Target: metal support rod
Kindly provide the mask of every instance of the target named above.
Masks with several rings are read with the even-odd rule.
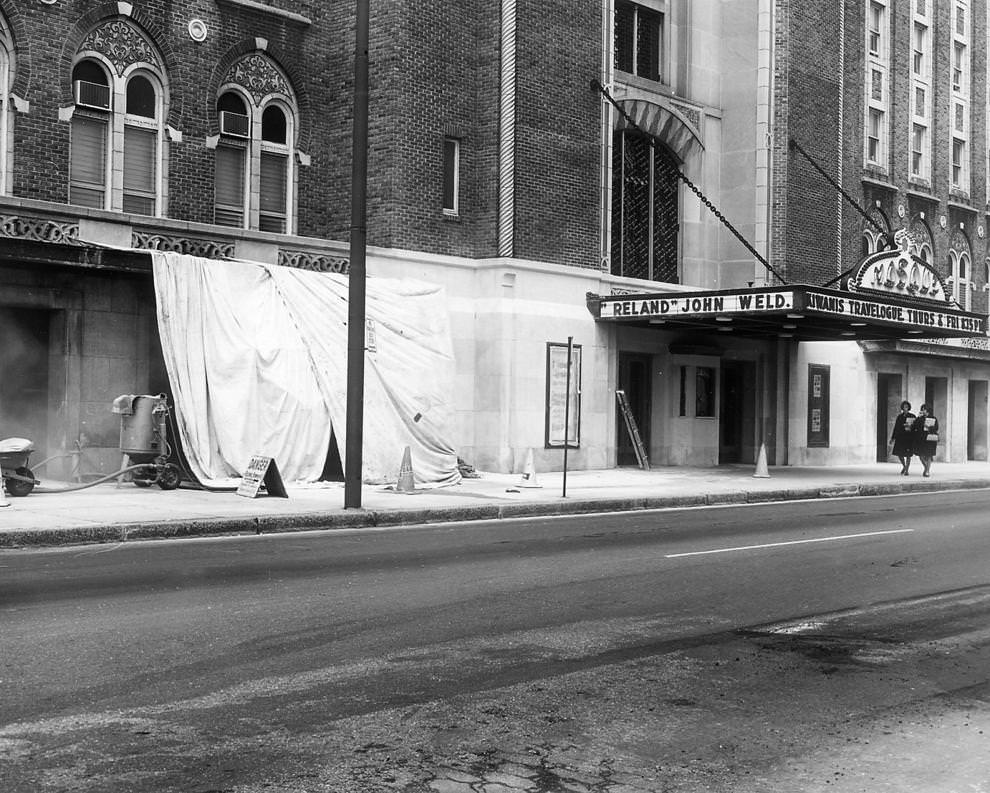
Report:
[[[562,497],[566,497],[568,456],[569,440],[569,423],[570,389],[573,341],[573,336],[568,336],[565,396],[564,433],[563,476]]]
[[[893,237],[877,220],[864,210],[848,192],[826,172],[822,166],[804,150],[796,140],[790,138],[789,147],[803,156],[814,169],[869,223],[884,237],[888,246],[893,248]],[[827,287],[839,281],[858,267],[858,263],[853,267],[821,285]]]
[[[365,342],[366,324],[366,215],[368,124],[368,96],[369,0],[357,0],[354,66],[354,89],[352,147],[352,180],[348,296],[348,332],[344,508],[361,508]]]

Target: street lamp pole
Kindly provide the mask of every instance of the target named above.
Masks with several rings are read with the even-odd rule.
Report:
[[[354,69],[354,94],[352,148],[352,181],[348,300],[347,382],[344,508],[361,508],[365,342],[366,322],[366,218],[368,123],[368,90],[369,0],[357,0]]]

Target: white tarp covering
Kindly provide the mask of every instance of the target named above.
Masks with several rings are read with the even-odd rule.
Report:
[[[160,337],[174,399],[181,444],[194,474],[205,484],[230,483],[244,471],[253,455],[272,456],[286,482],[314,482],[322,476],[332,429],[342,458],[346,452],[346,401],[348,281],[345,276],[251,262],[211,260],[177,253],[152,251]],[[413,281],[369,278],[366,282],[366,315],[374,330],[374,348],[366,350],[363,418],[362,479],[370,484],[397,480],[405,446],[409,446],[416,483],[453,484],[460,480],[455,449],[447,440],[447,421],[452,415],[453,355],[443,289]]]

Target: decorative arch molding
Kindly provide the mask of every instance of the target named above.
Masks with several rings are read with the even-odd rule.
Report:
[[[136,61],[149,63],[157,67],[165,79],[178,68],[178,61],[163,28],[142,9],[123,2],[102,4],[81,16],[67,36],[61,52],[61,101],[65,107],[73,104],[71,73],[75,58],[80,49],[99,52],[120,73],[127,65]],[[181,108],[170,102],[169,122],[179,117]]]
[[[957,227],[951,233],[949,245],[950,249],[966,254],[972,257],[972,246],[968,235],[964,229]]]
[[[935,244],[935,237],[927,220],[919,215],[912,218],[908,230],[912,240],[920,251],[925,245],[931,253],[931,259],[930,264],[934,264]]]
[[[680,161],[684,162],[693,153],[703,151],[704,146],[700,129],[701,121],[701,109],[677,102],[667,97],[654,97],[638,96],[630,94],[622,97],[617,97],[617,102],[635,123],[638,127],[666,144]],[[622,115],[618,113],[615,128],[620,130],[632,126]]]
[[[30,47],[30,38],[22,12],[9,0],[0,0],[0,14],[3,20],[0,25],[5,28],[5,33],[9,38],[14,58],[13,69],[13,80],[10,90],[12,95],[28,100],[31,85],[32,65],[32,57]]]
[[[270,46],[268,40],[261,38],[243,39],[228,50],[215,67],[210,83],[213,90],[206,92],[205,118],[209,119],[210,136],[219,135],[219,129],[215,109],[216,98],[221,86],[232,82],[242,86],[254,99],[256,103],[265,96],[273,93],[282,94],[293,101],[299,118],[296,147],[297,151],[308,151],[310,147],[310,124],[304,122],[310,111],[310,102],[304,87],[303,73],[293,58]],[[279,85],[283,86],[282,90],[265,90]]]

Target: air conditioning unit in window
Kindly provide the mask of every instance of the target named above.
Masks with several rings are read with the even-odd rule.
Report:
[[[110,108],[110,90],[109,86],[80,80],[74,81],[74,99],[76,104],[80,106],[98,109],[107,110]]]
[[[228,111],[220,111],[220,130],[222,134],[245,138],[249,136],[249,120],[248,116]]]

